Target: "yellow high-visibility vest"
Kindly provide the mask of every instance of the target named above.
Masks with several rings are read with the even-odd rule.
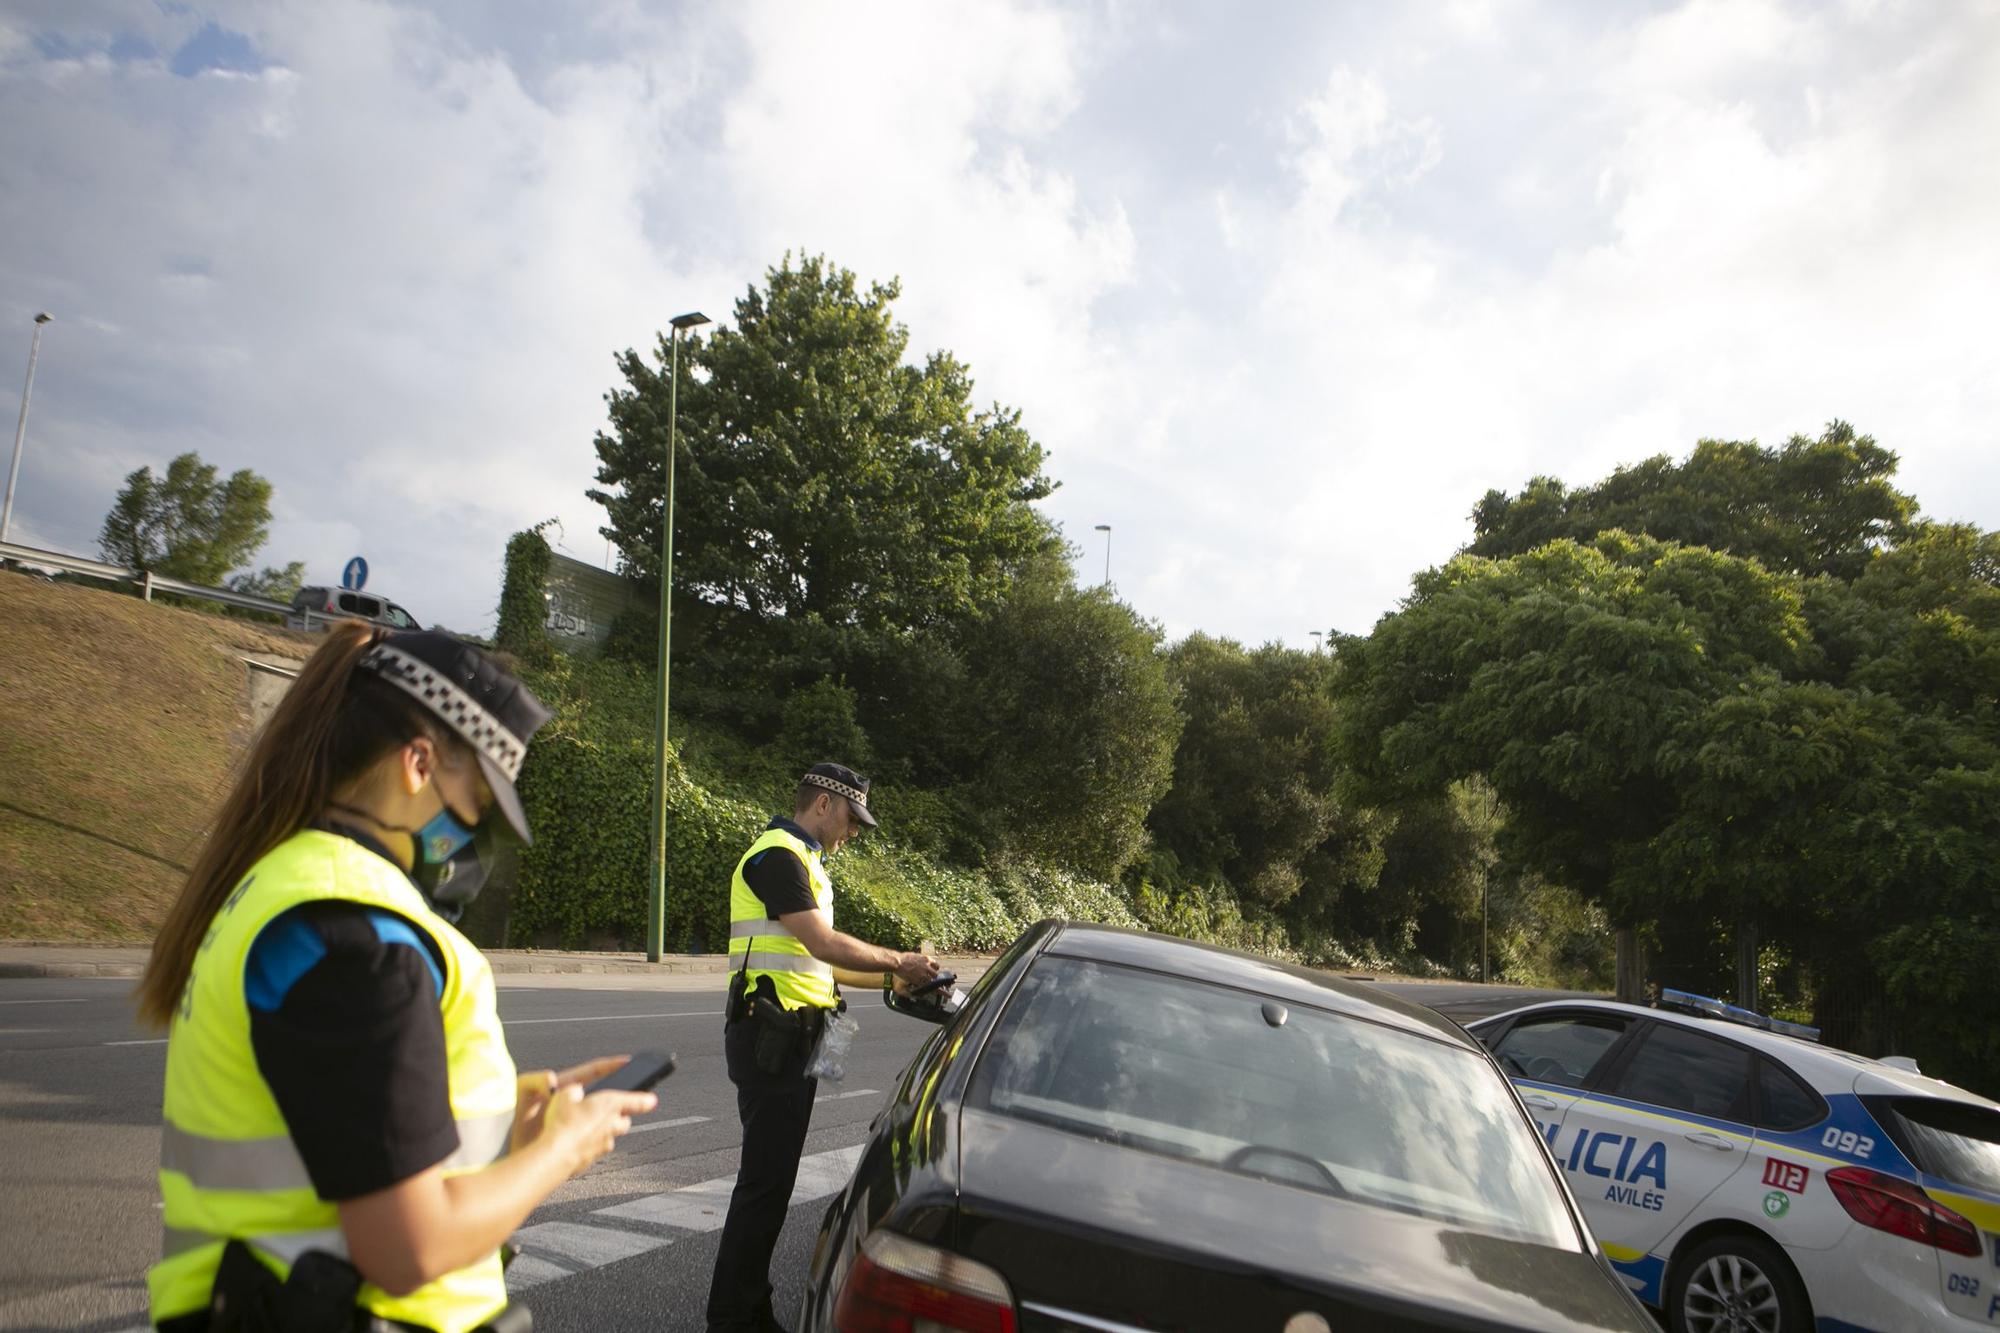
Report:
[[[311,1249],[347,1256],[336,1204],[319,1198],[254,1055],[244,977],[250,949],[265,925],[292,908],[318,901],[348,901],[397,913],[438,943],[445,962],[441,1001],[450,1101],[461,1146],[441,1165],[449,1175],[481,1170],[506,1152],[516,1104],[516,1070],[499,1021],[491,969],[478,948],[431,910],[419,891],[396,866],[344,836],[306,829],[258,860],[212,920],[169,1031],[159,1183],[164,1202],[163,1259],[147,1273],[154,1322],[206,1309],[226,1241],[241,1240],[282,1280],[296,1260]],[[357,1303],[377,1315],[451,1333],[464,1333],[491,1319],[508,1303],[498,1251],[401,1297],[364,1283]]]
[[[783,828],[771,828],[755,840],[736,865],[731,884],[730,970],[744,970],[748,987],[754,988],[759,977],[769,976],[779,1001],[788,1009],[834,1007],[837,997],[831,967],[815,958],[781,922],[770,918],[767,907],[749,886],[743,872],[751,858],[769,850],[797,857],[806,867],[817,911],[832,929],[833,897],[830,880],[823,867],[819,850]]]

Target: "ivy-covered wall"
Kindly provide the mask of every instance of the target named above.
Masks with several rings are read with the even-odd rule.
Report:
[[[552,726],[532,747],[518,785],[537,841],[523,852],[508,931],[510,944],[634,949],[643,943],[650,870],[652,761],[645,743],[603,743]],[[1000,949],[1026,926],[1051,915],[1138,926],[1119,892],[1107,885],[1034,866],[1020,866],[995,875],[943,867],[873,832],[828,861],[836,886],[836,924],[843,930],[887,947],[914,948],[923,940],[944,951]],[[713,793],[690,781],[676,754],[668,770],[666,944],[670,952],[723,951],[727,941],[728,887],[735,863],[775,811]]]
[[[552,552],[541,532],[542,524],[513,535],[507,545],[495,645],[528,663],[546,662],[554,651],[545,627],[548,606],[545,592]]]

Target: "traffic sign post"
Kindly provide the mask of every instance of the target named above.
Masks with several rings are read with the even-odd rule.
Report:
[[[365,585],[368,574],[368,565],[365,559],[357,555],[349,560],[344,568],[341,583],[342,588],[351,591],[360,591]]]

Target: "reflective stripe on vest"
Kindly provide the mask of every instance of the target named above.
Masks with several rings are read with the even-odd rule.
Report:
[[[747,983],[754,987],[760,977],[767,977],[779,1001],[787,1008],[832,1007],[837,999],[831,968],[813,956],[786,926],[769,918],[769,909],[748,885],[743,872],[750,859],[764,852],[795,856],[805,866],[818,912],[831,930],[833,918],[832,888],[816,849],[783,828],[765,829],[738,861],[731,881],[730,969],[745,970]]]
[[[163,1127],[160,1168],[184,1175],[196,1188],[212,1191],[276,1191],[312,1187],[305,1164],[289,1135],[240,1140],[207,1138],[169,1123]],[[511,1111],[456,1121],[461,1145],[439,1164],[444,1170],[475,1169],[496,1161],[505,1151],[515,1115]]]
[[[259,860],[212,920],[170,1030],[160,1172],[164,1230],[163,1259],[148,1272],[154,1322],[207,1308],[225,1241],[234,1237],[253,1245],[282,1278],[296,1259],[311,1249],[346,1255],[337,1204],[318,1198],[253,1054],[244,974],[250,948],[265,925],[293,907],[326,899],[348,901],[395,912],[437,943],[445,964],[441,1003],[451,1107],[461,1146],[440,1165],[449,1175],[480,1169],[504,1152],[513,1120],[517,1075],[499,1023],[491,969],[476,947],[434,913],[398,868],[346,838],[311,830],[299,833]],[[464,1333],[489,1320],[507,1303],[498,1252],[400,1297],[364,1283],[357,1304],[375,1315],[451,1333]]]

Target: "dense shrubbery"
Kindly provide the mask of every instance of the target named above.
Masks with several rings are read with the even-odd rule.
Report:
[[[523,856],[508,927],[509,942],[629,948],[644,938],[652,819],[651,678],[617,662],[563,659],[542,670],[528,669],[529,682],[557,713],[533,746],[519,784],[531,823],[543,834]],[[898,835],[905,801],[921,809],[927,793],[888,791],[876,798],[888,828],[858,840],[831,862],[840,888],[837,919],[842,928],[886,944],[913,948],[922,940],[949,951],[997,949],[1032,922],[1054,916],[1139,925],[1117,888],[1027,861],[984,872],[950,867]],[[736,859],[771,815],[787,808],[797,767],[789,760],[750,762],[742,749],[704,731],[670,759],[668,779],[666,939],[672,949],[721,948],[727,929],[727,888]],[[686,750],[739,765],[692,780],[682,761]]]

